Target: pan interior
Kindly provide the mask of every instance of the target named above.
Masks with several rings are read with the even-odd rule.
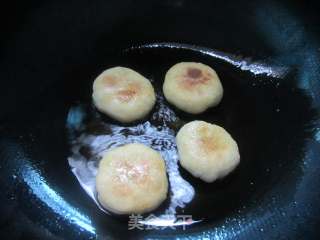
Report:
[[[71,169],[85,190],[103,211],[108,212],[100,206],[96,198],[94,178],[99,160],[104,152],[113,147],[132,142],[140,142],[159,150],[165,158],[170,184],[168,200],[153,214],[162,221],[143,221],[144,224],[164,226],[163,224],[172,226],[188,224],[192,228],[210,223],[223,223],[240,217],[249,210],[257,207],[262,200],[269,199],[270,204],[277,201],[277,194],[271,193],[283,180],[294,187],[300,174],[306,139],[312,134],[312,121],[314,116],[308,95],[296,86],[295,71],[284,66],[277,66],[264,62],[255,62],[250,59],[196,46],[172,43],[155,43],[128,48],[105,57],[101,64],[94,69],[91,77],[78,83],[80,89],[84,89],[74,96],[67,118],[67,127],[71,152],[68,159]],[[224,179],[208,184],[193,177],[179,165],[174,137],[182,125],[192,120],[202,120],[222,126],[229,132],[238,143],[241,159],[239,167],[231,174]],[[97,74],[110,67],[121,66],[132,68],[151,80],[157,95],[157,101],[154,109],[147,118],[133,124],[123,125],[97,112],[91,101],[91,85]],[[183,61],[202,62],[214,68],[220,77],[224,90],[224,96],[219,106],[210,109],[202,114],[194,115],[183,113],[168,103],[163,97],[162,86],[166,71],[173,65]],[[121,225],[128,226],[128,216],[122,217],[105,214],[105,218],[115,218]],[[179,221],[177,217],[184,215],[191,216],[192,222]],[[142,216],[147,220],[148,214]],[[303,119],[299,113],[303,113]],[[291,192],[291,188],[285,190]]]

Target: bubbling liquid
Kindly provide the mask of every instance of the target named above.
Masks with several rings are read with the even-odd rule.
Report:
[[[93,107],[79,104],[70,108],[67,120],[67,124],[71,146],[71,155],[68,159],[69,165],[83,188],[99,207],[102,210],[108,213],[101,205],[97,198],[95,180],[99,163],[102,157],[107,151],[125,144],[134,143],[140,143],[150,147],[155,150],[160,152],[166,164],[166,168],[170,184],[169,196],[169,202],[159,215],[159,219],[163,219],[173,222],[177,207],[183,208],[192,200],[195,192],[192,185],[181,177],[178,167],[178,158],[177,149],[175,141],[175,131],[174,127],[181,125],[181,121],[177,118],[175,114],[164,102],[163,96],[157,96],[157,102],[158,106],[151,116],[150,120],[143,121],[133,126],[122,126],[116,123],[109,123],[103,120],[103,118]]]

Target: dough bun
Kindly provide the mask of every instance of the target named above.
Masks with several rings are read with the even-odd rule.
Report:
[[[103,158],[100,162],[96,179],[96,188],[99,202],[108,210],[114,213],[120,214],[143,213],[153,210],[159,206],[167,197],[168,185],[165,163],[160,154],[156,151],[142,144],[128,144],[109,151],[105,154]]]
[[[123,67],[115,67],[106,70],[95,79],[93,85],[93,101],[98,110],[106,114],[114,119],[124,123],[127,123],[144,118],[153,108],[156,99],[153,87],[150,81],[135,71],[131,69]]]
[[[222,98],[223,94],[223,88],[219,78],[215,71],[210,67],[201,63],[189,62],[181,62],[170,68],[166,74],[163,88],[163,92],[167,100],[178,108],[186,112],[193,114],[198,114],[203,112],[209,108],[218,105]]]
[[[192,121],[183,126],[179,131],[176,138],[177,146],[181,165],[195,177],[199,178],[207,182],[212,182],[227,175],[234,170],[240,161],[240,157],[238,147],[235,141],[226,130],[219,126],[202,121]]]

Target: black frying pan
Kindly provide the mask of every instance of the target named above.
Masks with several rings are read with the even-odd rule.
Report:
[[[318,174],[320,166],[319,159],[319,124],[320,90],[319,75],[320,69],[318,16],[315,5],[311,3],[247,1],[224,2],[177,0],[173,1],[94,1],[35,1],[13,5],[7,9],[3,8],[4,33],[2,40],[1,58],[0,167],[1,193],[0,200],[0,210],[1,238],[6,239],[83,239],[94,238],[109,239],[152,238],[265,239],[317,239],[320,212],[319,203],[320,197]],[[193,185],[196,192],[192,201],[177,212],[191,215],[196,222],[185,227],[167,228],[163,230],[128,230],[128,219],[111,216],[102,211],[85,192],[70,169],[67,159],[70,155],[70,132],[66,124],[71,107],[83,106],[89,115],[87,120],[91,127],[83,131],[104,131],[98,124],[118,124],[97,114],[92,107],[90,97],[92,80],[105,68],[117,65],[130,67],[152,79],[157,91],[161,95],[161,86],[165,72],[171,65],[180,61],[201,61],[213,67],[221,77],[225,92],[223,100],[219,106],[195,117],[172,108],[182,122],[201,119],[224,126],[238,142],[241,155],[241,163],[234,173],[223,180],[212,184],[206,184],[193,178],[179,166],[180,175]],[[153,124],[162,127],[161,119],[153,120]],[[170,127],[176,132],[179,128],[179,124]]]

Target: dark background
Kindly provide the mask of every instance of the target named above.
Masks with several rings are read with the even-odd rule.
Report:
[[[113,220],[105,220],[104,216],[84,193],[66,164],[68,150],[65,141],[65,117],[70,103],[75,99],[72,86],[76,86],[77,79],[91,79],[98,71],[94,65],[102,66],[104,62],[101,56],[107,55],[112,51],[144,43],[161,42],[173,42],[194,44],[278,65],[291,67],[289,78],[294,79],[294,89],[305,88],[306,97],[300,97],[300,93],[284,95],[283,104],[295,104],[287,113],[295,116],[289,132],[283,132],[288,142],[287,154],[283,153],[284,163],[290,162],[292,156],[300,158],[281,170],[291,172],[276,181],[267,194],[259,198],[259,189],[264,187],[264,181],[252,191],[259,201],[254,203],[255,207],[246,211],[242,219],[232,218],[223,226],[216,222],[194,228],[184,234],[194,237],[248,238],[271,239],[319,239],[320,194],[318,173],[320,169],[319,154],[319,143],[317,139],[318,111],[320,106],[319,57],[320,48],[319,39],[320,28],[319,7],[314,1],[193,1],[189,0],[161,1],[102,1],[11,1],[1,5],[0,24],[1,28],[0,71],[1,86],[0,91],[0,226],[2,239],[80,239],[95,238],[96,235],[79,227],[67,212],[64,218],[59,207],[54,210],[42,203],[56,197],[54,193],[43,195],[29,187],[39,185],[45,187],[37,178],[53,187],[66,202],[90,218],[99,238],[125,238],[127,237]],[[265,214],[273,216],[265,220],[249,221]],[[170,232],[164,232],[158,237],[173,236]],[[26,182],[25,173],[34,173]],[[301,123],[306,131],[301,129],[294,123]],[[275,140],[271,146],[279,151]],[[275,195],[274,205],[268,206],[267,202],[272,202]],[[262,95],[268,88],[260,90]],[[284,130],[288,126],[283,123]]]

